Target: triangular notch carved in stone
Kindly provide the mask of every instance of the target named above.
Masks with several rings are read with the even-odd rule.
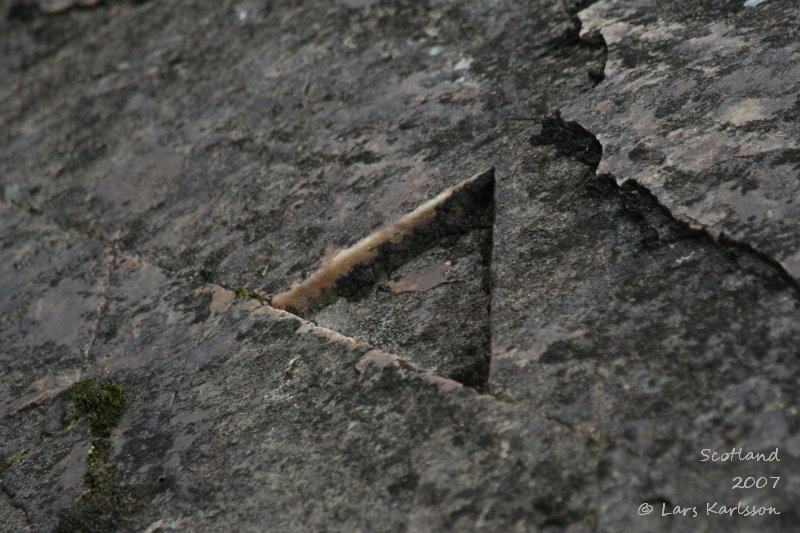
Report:
[[[489,169],[451,187],[413,211],[340,252],[301,283],[289,290],[273,297],[271,305],[305,315],[319,324],[401,356],[417,365],[482,391],[486,389],[489,367],[490,266],[494,209],[494,170]]]

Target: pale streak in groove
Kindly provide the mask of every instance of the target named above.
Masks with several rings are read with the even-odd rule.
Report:
[[[308,306],[325,291],[334,287],[338,279],[352,271],[357,266],[370,262],[377,257],[380,246],[387,243],[396,244],[400,242],[417,228],[432,221],[439,208],[457,192],[485,177],[494,170],[488,169],[477,174],[444,190],[440,194],[394,222],[378,230],[359,241],[354,245],[341,251],[328,261],[301,283],[297,284],[287,291],[276,295],[272,298],[271,305],[279,309],[302,309]]]

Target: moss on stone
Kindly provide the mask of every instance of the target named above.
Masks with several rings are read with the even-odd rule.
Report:
[[[125,406],[126,398],[122,386],[114,380],[90,377],[82,379],[73,385],[68,392],[76,412],[76,417],[85,417],[89,424],[90,433],[96,437],[109,437],[112,429],[117,425]]]
[[[259,292],[245,285],[238,285],[233,288],[236,300],[247,299],[256,299],[263,302],[264,298]]]
[[[522,399],[518,398],[518,397],[501,393],[497,393],[499,394],[495,394],[495,398],[500,401],[513,405],[518,405],[522,403]]]
[[[55,531],[59,533],[77,531],[104,531],[115,530],[146,504],[146,500],[132,489],[119,483],[115,462],[111,458],[112,451],[111,434],[122,415],[127,401],[123,387],[115,380],[90,377],[81,380],[70,387],[69,394],[74,412],[68,418],[69,423],[82,418],[87,420],[89,433],[93,439],[87,453],[87,472],[84,479],[85,491],[74,507],[61,513]]]
[[[27,452],[27,450],[22,450],[16,452],[0,462],[0,476],[4,475],[7,470],[8,470],[22,458]]]
[[[57,533],[63,533],[79,531],[109,531],[116,530],[145,505],[146,501],[133,490],[118,483],[115,465],[111,464],[99,464],[90,468],[85,480],[87,490],[74,507],[62,513],[54,530]]]

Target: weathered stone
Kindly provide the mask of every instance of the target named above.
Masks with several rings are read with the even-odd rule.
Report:
[[[457,380],[482,390],[487,386],[489,367],[489,297],[488,246],[486,231],[477,230],[448,247],[436,247],[397,269],[393,279],[375,286],[367,297],[353,301],[342,298],[310,317],[319,324],[360,339],[395,354],[403,356],[420,367]]]
[[[565,108],[565,117],[585,125],[603,145],[603,158],[597,171],[612,174],[620,184],[631,179],[648,188],[674,216],[694,227],[745,244],[773,259],[800,282],[800,87],[800,42],[797,25],[800,6],[786,2],[770,2],[749,10],[740,1],[666,2],[650,0],[639,2],[597,2],[580,14],[584,33],[601,32],[610,50],[603,84]]]
[[[600,466],[595,481],[605,492],[594,508],[597,523],[603,531],[672,528],[666,519],[643,520],[629,502],[665,502],[669,505],[700,506],[704,516],[706,500],[735,504],[743,497],[730,489],[734,475],[782,475],[782,482],[795,484],[799,458],[794,450],[800,393],[795,385],[800,371],[797,348],[800,337],[800,299],[792,283],[750,251],[716,245],[708,236],[695,234],[671,219],[647,192],[630,183],[620,188],[612,181],[595,177],[591,166],[543,145],[521,160],[512,172],[524,193],[497,197],[497,218],[511,222],[496,231],[493,267],[492,333],[493,353],[490,389],[586,436]],[[737,447],[761,451],[779,447],[786,455],[774,464],[700,463],[700,450]],[[783,515],[757,523],[759,528],[779,531],[796,521],[797,492],[788,489],[760,492],[752,503],[775,506]],[[691,521],[692,531],[717,531],[720,522],[701,516]],[[754,523],[752,517],[735,525],[744,530]],[[542,142],[553,133],[545,131],[537,140]]]
[[[588,2],[263,2],[259,1],[109,2],[48,15],[25,0],[0,2],[0,377],[0,462],[0,530],[120,529],[124,530],[569,531],[792,531],[798,525],[800,304],[791,262],[797,243],[792,151],[796,136],[796,6],[776,0],[748,9],[740,2],[601,2],[578,15]],[[270,307],[268,298],[305,279],[333,254],[396,220],[449,186],[494,166],[493,218],[465,217],[463,232],[444,231],[358,287],[300,316]],[[88,375],[114,379],[125,389],[125,407],[99,470],[90,423],[71,414],[69,387]],[[713,501],[776,506],[780,517],[660,517],[660,504],[699,507]],[[780,463],[701,463],[701,449],[780,450]],[[778,489],[731,490],[735,476],[781,476]],[[705,168],[701,147],[712,148],[718,159]],[[636,514],[645,501],[658,508],[651,517]],[[669,134],[693,131],[704,144]]]

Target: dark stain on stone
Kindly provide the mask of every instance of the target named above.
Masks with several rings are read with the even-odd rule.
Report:
[[[11,22],[19,22],[26,23],[32,21],[36,16],[40,14],[38,3],[30,0],[19,0],[12,3],[6,15],[7,20]]]
[[[387,490],[392,497],[396,496],[402,492],[407,491],[412,491],[416,489],[419,483],[419,475],[413,472],[409,473],[387,487]]]
[[[206,292],[197,296],[187,297],[183,303],[191,308],[193,308],[195,312],[195,316],[191,324],[195,324],[203,322],[210,316],[211,312],[210,307],[213,297],[211,293]]]
[[[780,153],[773,161],[773,165],[793,165],[793,170],[800,170],[800,149],[783,149]]]
[[[593,170],[597,168],[602,156],[602,147],[595,137],[590,134],[581,126],[575,122],[565,122],[558,111],[553,116],[544,118],[541,123],[541,131],[532,135],[531,142],[535,145],[554,145],[561,155],[571,156],[590,166]]]
[[[645,161],[651,162],[659,165],[664,163],[665,159],[664,155],[659,153],[656,151],[649,148],[642,143],[641,143],[628,153],[628,156],[631,160],[636,162]]]

